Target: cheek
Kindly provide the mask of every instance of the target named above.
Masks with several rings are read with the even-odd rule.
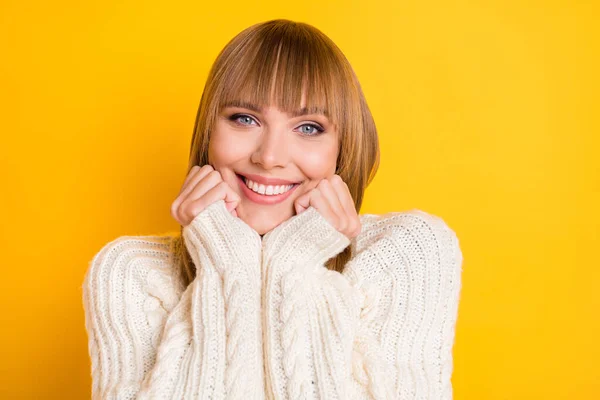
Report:
[[[208,151],[209,159],[209,163],[216,169],[218,169],[229,166],[236,161],[248,155],[248,150],[241,138],[224,129],[217,127],[210,138]]]
[[[307,177],[312,180],[320,179],[328,177],[335,173],[337,157],[337,147],[333,145],[320,145],[322,146],[317,146],[313,149],[304,149],[296,154],[297,163]]]

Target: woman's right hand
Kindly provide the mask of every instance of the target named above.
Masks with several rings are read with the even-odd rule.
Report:
[[[197,165],[193,166],[189,172],[182,186],[182,188],[178,196],[171,205],[171,215],[184,227],[190,224],[198,214],[202,212],[209,205],[219,200],[224,200],[227,210],[235,217],[237,217],[236,207],[238,206],[240,199],[239,195],[223,180],[221,174],[210,165],[207,164],[201,167]]]

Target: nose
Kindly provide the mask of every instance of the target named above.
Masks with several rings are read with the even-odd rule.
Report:
[[[283,167],[287,164],[289,156],[288,149],[288,145],[286,142],[286,134],[280,129],[275,129],[265,128],[258,140],[256,149],[251,156],[251,160],[253,163],[261,165],[263,169],[267,170],[277,167]]]

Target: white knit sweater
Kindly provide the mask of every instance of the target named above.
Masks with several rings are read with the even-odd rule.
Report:
[[[279,225],[263,237],[228,212],[222,199],[206,208],[183,231],[185,243],[197,268],[197,276],[187,288],[174,277],[173,254],[169,252],[170,236],[122,236],[105,245],[92,259],[83,283],[83,299],[92,375],[92,396],[99,399],[452,399],[453,345],[461,285],[462,255],[456,235],[439,217],[417,210],[381,215],[361,214],[362,233],[352,241],[332,227],[318,211],[311,207]],[[342,274],[328,269],[323,264],[351,244],[353,255]]]

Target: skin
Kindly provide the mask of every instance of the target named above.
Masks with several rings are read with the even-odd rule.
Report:
[[[360,222],[346,184],[335,172],[339,146],[339,138],[335,126],[323,114],[309,114],[293,117],[273,106],[266,107],[258,111],[238,106],[221,109],[209,143],[209,165],[194,167],[189,173],[179,195],[171,207],[173,217],[185,226],[208,205],[223,198],[229,211],[262,235],[270,231],[283,222],[311,206],[315,208],[338,230],[351,239],[360,233]],[[264,205],[256,203],[247,198],[240,187],[236,173],[243,175],[254,174],[301,183],[290,196],[282,202],[274,205]]]

